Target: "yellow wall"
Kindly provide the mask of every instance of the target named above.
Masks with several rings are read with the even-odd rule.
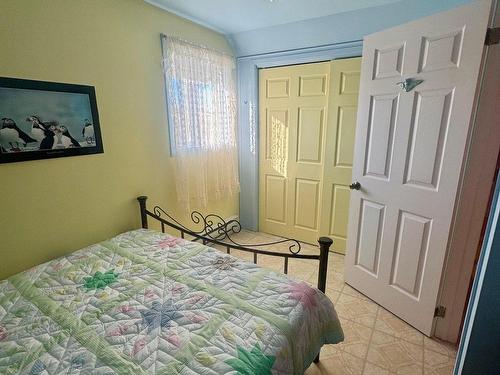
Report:
[[[96,89],[105,154],[36,161],[0,165],[0,279],[40,263],[139,226],[139,215],[135,196],[143,194],[149,195],[149,204],[158,203],[176,215],[182,216],[182,211],[176,204],[174,177],[169,151],[164,88],[161,67],[160,32],[177,36],[228,52],[230,49],[223,36],[151,6],[140,0],[1,0],[0,23],[0,76],[94,85]],[[222,202],[215,202],[208,208],[226,217],[238,213],[238,196]]]

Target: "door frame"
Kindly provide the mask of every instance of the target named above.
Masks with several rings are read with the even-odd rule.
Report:
[[[452,225],[449,236],[448,246],[437,304],[446,307],[445,317],[436,319],[434,327],[434,335],[441,339],[455,344],[460,339],[462,322],[466,311],[470,288],[474,277],[474,266],[483,241],[482,234],[483,224],[491,207],[490,194],[495,185],[496,166],[500,149],[500,131],[495,112],[495,106],[498,99],[498,86],[500,82],[496,68],[500,63],[499,44],[494,50],[485,46],[475,94],[474,109],[470,122],[470,129],[467,143],[466,158],[463,164]],[[493,0],[490,12],[489,27],[500,27],[500,2]]]
[[[259,155],[258,151],[259,123],[259,78],[258,69],[319,62],[343,58],[362,56],[362,39],[347,42],[315,47],[258,55],[241,57],[237,59],[238,87],[238,103],[239,107],[238,118],[240,189],[240,221],[243,228],[257,231],[259,224]]]

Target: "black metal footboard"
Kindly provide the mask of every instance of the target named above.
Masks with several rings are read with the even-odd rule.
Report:
[[[165,225],[178,230],[183,239],[186,234],[193,237],[192,241],[201,241],[205,244],[214,244],[226,247],[226,251],[229,255],[232,249],[253,253],[253,260],[256,265],[258,261],[258,255],[268,255],[284,258],[283,272],[287,275],[289,259],[306,259],[319,261],[318,278],[317,288],[325,293],[328,264],[329,249],[333,242],[329,237],[321,237],[318,239],[319,247],[319,255],[311,255],[301,254],[301,243],[294,239],[285,238],[275,241],[265,243],[249,244],[243,244],[236,241],[232,238],[232,234],[241,232],[241,226],[238,220],[230,220],[226,222],[223,218],[215,214],[204,215],[197,211],[191,212],[191,219],[198,228],[194,229],[190,229],[175,219],[159,206],[154,206],[153,211],[149,211],[146,206],[147,196],[140,196],[136,199],[139,201],[141,217],[142,228],[148,229],[148,216],[160,222],[161,226],[161,230],[165,233]],[[266,247],[284,243],[288,243],[289,253],[265,250]]]

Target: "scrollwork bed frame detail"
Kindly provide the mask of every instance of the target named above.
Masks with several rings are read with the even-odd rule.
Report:
[[[148,229],[148,216],[153,218],[160,222],[162,231],[165,232],[165,226],[167,225],[179,231],[183,239],[187,234],[193,237],[193,241],[201,240],[205,244],[214,244],[224,246],[228,254],[230,254],[231,249],[254,253],[254,263],[257,263],[257,255],[267,255],[280,257],[284,257],[284,273],[288,274],[288,264],[289,258],[319,260],[318,285],[318,289],[325,293],[327,273],[329,249],[333,241],[327,237],[320,237],[318,240],[320,253],[317,255],[311,255],[301,254],[301,244],[298,240],[285,238],[280,240],[265,243],[251,244],[243,244],[234,240],[230,235],[241,232],[241,224],[236,220],[230,220],[226,222],[223,218],[215,214],[204,215],[196,210],[191,213],[191,219],[198,228],[193,230],[189,228],[174,218],[159,206],[154,206],[153,211],[149,211],[146,206],[147,196],[140,196],[136,199],[139,201],[141,217],[142,228]],[[274,245],[281,243],[289,243],[289,253],[264,250],[263,247]]]
[[[196,210],[191,213],[191,219],[194,224],[199,226],[195,231],[187,227],[174,218],[159,206],[155,206],[152,212],[148,210],[146,206],[147,196],[137,196],[140,208],[141,220],[142,228],[148,229],[148,216],[160,222],[162,231],[165,234],[165,224],[177,230],[179,230],[182,238],[187,234],[193,237],[193,241],[201,240],[205,244],[217,244],[225,247],[228,255],[232,249],[253,253],[253,260],[256,265],[258,255],[267,255],[280,257],[284,257],[284,265],[283,270],[286,275],[288,271],[289,258],[319,260],[318,279],[317,288],[325,293],[326,286],[328,263],[329,249],[333,242],[333,240],[327,237],[320,237],[318,240],[320,250],[319,255],[312,255],[300,254],[301,248],[301,243],[294,239],[285,238],[281,240],[266,243],[252,244],[242,244],[231,238],[231,233],[238,233],[242,230],[241,225],[238,220],[230,220],[226,222],[223,218],[215,214],[204,215]],[[253,247],[264,247],[281,243],[289,243],[289,253],[263,250],[264,249],[256,249]],[[315,363],[319,362],[319,354],[314,360]]]
[[[205,216],[198,211],[191,212],[191,221],[196,225],[202,225],[198,230],[190,229],[178,221],[160,207],[156,205],[153,209],[153,213],[159,218],[165,217],[183,229],[179,229],[183,238],[185,233],[196,234],[204,237],[204,243],[210,243],[213,241],[228,241],[230,244],[243,247],[262,247],[284,243],[289,243],[288,250],[293,254],[298,254],[301,250],[301,243],[294,239],[285,238],[281,240],[273,241],[265,243],[251,244],[243,244],[235,241],[231,236],[232,232],[234,234],[241,232],[241,224],[236,220],[230,220],[226,222],[222,217],[216,214],[209,214]],[[163,223],[162,230],[164,232],[164,225],[168,223]],[[199,241],[199,238],[194,239]]]

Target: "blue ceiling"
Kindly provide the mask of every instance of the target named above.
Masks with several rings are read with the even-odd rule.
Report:
[[[373,7],[395,3],[401,0],[144,0],[147,2],[225,34],[231,34],[299,21]]]

